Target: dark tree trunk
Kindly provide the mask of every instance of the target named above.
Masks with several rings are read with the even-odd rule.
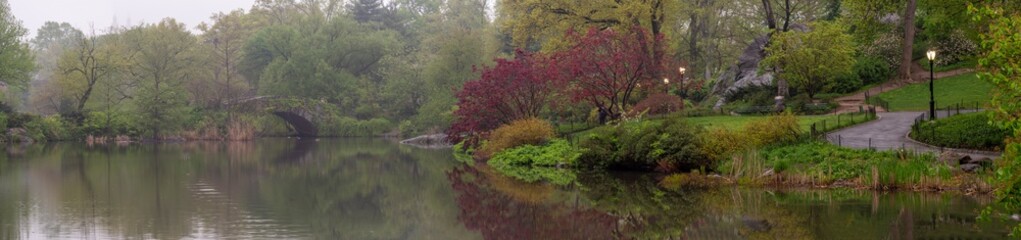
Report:
[[[789,31],[789,28],[791,19],[792,11],[791,4],[790,0],[785,0],[785,7],[784,5],[785,16],[784,23],[782,31],[785,32]]]
[[[908,0],[907,7],[905,11],[904,24],[904,33],[905,33],[902,53],[903,53],[898,73],[901,79],[905,82],[909,82],[912,80],[911,71],[913,56],[912,57],[913,49],[913,43],[915,35],[915,22],[916,0]]]
[[[772,7],[771,0],[762,0],[765,15],[766,19],[766,23],[769,29],[775,31],[777,28],[776,20],[775,18],[774,11]]]
[[[700,36],[700,20],[695,12],[690,15],[690,24],[688,44],[689,50],[689,61],[694,62],[700,57],[700,51],[698,47],[698,40]]]

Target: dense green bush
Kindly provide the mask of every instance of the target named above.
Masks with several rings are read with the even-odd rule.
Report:
[[[1004,148],[1004,141],[1011,132],[1001,129],[990,124],[990,119],[986,113],[971,113],[969,114],[963,114],[930,122],[924,122],[914,127],[910,135],[913,139],[930,144],[943,147],[972,149],[989,150],[999,150]]]
[[[660,123],[645,121],[598,129],[583,139],[580,146],[583,152],[579,160],[581,166],[586,168],[605,169],[609,168],[616,169],[654,170],[667,172],[678,170],[687,170],[703,168],[713,168],[712,164],[702,151],[700,136],[702,129],[688,124],[680,119],[670,119]]]
[[[320,136],[347,137],[364,137],[381,136],[396,129],[396,127],[393,123],[386,119],[378,118],[367,120],[360,120],[348,117],[337,117],[328,120],[322,123],[318,124]]]
[[[889,79],[892,75],[894,70],[888,62],[878,57],[872,56],[857,57],[851,73],[837,78],[829,87],[831,92],[838,93],[851,93],[859,90],[866,85],[883,82]]]
[[[860,80],[863,85],[865,85],[883,82],[887,80],[893,75],[894,71],[893,67],[887,62],[877,57],[871,57],[867,56],[857,58],[857,61],[853,68],[854,75]]]
[[[580,153],[565,140],[553,140],[548,144],[539,146],[533,145],[526,145],[508,149],[494,155],[488,162],[489,165],[503,174],[528,182],[534,182],[543,180],[560,185],[565,185],[574,181],[575,177],[574,173],[569,169],[576,165]]]
[[[51,116],[47,117],[37,117],[26,123],[24,127],[31,138],[37,141],[52,141],[69,140],[76,136],[76,127],[64,120],[58,116]]]
[[[863,87],[863,79],[860,79],[857,75],[852,73],[838,77],[832,82],[828,88],[830,92],[835,93],[839,93],[843,94],[856,92]]]
[[[26,128],[27,124],[32,121],[36,118],[38,118],[38,116],[31,115],[27,114],[17,113],[9,113],[7,116],[7,128]]]
[[[115,136],[119,135],[136,136],[140,135],[142,131],[136,121],[128,114],[119,112],[107,111],[94,111],[86,114],[82,126],[82,133],[86,135],[101,136]]]

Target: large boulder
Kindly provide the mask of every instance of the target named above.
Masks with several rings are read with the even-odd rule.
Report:
[[[945,163],[949,165],[961,165],[969,163],[971,160],[970,156],[950,151],[947,151],[940,154],[937,158],[939,162]]]
[[[760,63],[766,56],[765,50],[771,35],[767,34],[757,38],[751,43],[745,49],[739,57],[737,65],[732,66],[725,72],[720,77],[713,87],[713,94],[720,97],[714,108],[718,110],[729,100],[725,98],[730,94],[744,88],[758,86],[772,85],[774,81],[774,72],[771,70],[765,70],[760,71]],[[789,30],[794,31],[804,32],[809,30],[808,26],[801,24],[792,24]]]
[[[20,143],[33,143],[34,139],[30,136],[27,130],[22,128],[11,128],[7,130],[7,137],[10,141]]]
[[[980,158],[978,159],[972,159],[967,163],[970,164],[976,164],[986,168],[991,168],[994,164],[994,160],[993,160],[989,158]]]
[[[773,83],[773,73],[770,71],[759,71],[759,64],[765,57],[765,48],[770,36],[766,35],[757,38],[745,49],[740,57],[737,65],[733,66],[723,74],[713,87],[713,94],[720,97],[714,108],[719,108],[728,101],[727,96],[731,93],[747,87],[770,85]]]
[[[969,173],[973,173],[978,171],[982,169],[982,166],[978,164],[972,164],[968,163],[970,164],[961,164],[959,168],[963,171]]]

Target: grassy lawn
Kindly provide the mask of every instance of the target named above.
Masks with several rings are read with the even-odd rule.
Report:
[[[687,118],[687,121],[693,124],[700,125],[710,128],[722,128],[734,130],[740,129],[751,122],[765,120],[768,116],[710,116],[708,117],[697,117]],[[825,121],[829,124],[836,124],[837,120],[838,120],[836,115],[802,115],[797,117],[799,124],[804,131],[809,131],[812,124]],[[842,121],[848,120],[848,116],[845,115],[840,117]],[[861,121],[864,116],[856,116],[855,119]]]
[[[707,116],[705,117],[689,117],[685,118],[689,123],[703,126],[707,128],[723,128],[733,130],[739,130],[749,123],[756,121],[765,120],[769,116]],[[827,126],[831,128],[837,123],[838,119],[838,115],[798,115],[798,121],[802,130],[806,132],[810,131],[812,124],[826,122]],[[575,136],[583,136],[593,130],[590,129],[571,134]],[[864,121],[865,115],[856,115],[853,120],[860,122]],[[841,115],[839,118],[845,124],[849,119],[850,115]],[[665,118],[658,118],[656,119],[649,119],[645,121],[663,121]]]
[[[941,107],[952,106],[962,102],[969,106],[973,106],[977,103],[985,103],[989,101],[991,97],[992,84],[981,80],[974,74],[966,74],[958,76],[936,80],[934,89],[937,107]],[[928,109],[929,95],[928,83],[922,83],[914,84],[878,95],[881,98],[889,102],[891,111],[916,111]]]

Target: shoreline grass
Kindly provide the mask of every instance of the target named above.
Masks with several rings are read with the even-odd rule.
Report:
[[[798,144],[755,150],[739,154],[721,164],[720,172],[734,184],[742,186],[769,186],[827,188],[844,188],[882,190],[904,190],[928,192],[942,192],[953,191],[971,194],[990,194],[993,186],[984,180],[985,172],[978,174],[967,174],[946,163],[940,162],[933,154],[919,154],[903,151],[877,151],[842,148],[828,143],[815,141]]]

